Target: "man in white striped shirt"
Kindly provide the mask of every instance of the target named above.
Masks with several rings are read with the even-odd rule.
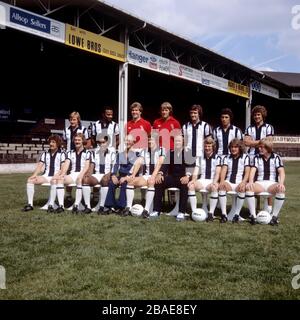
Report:
[[[112,107],[106,106],[103,111],[102,115],[102,119],[95,122],[96,123],[91,123],[91,132],[93,143],[95,146],[96,138],[100,135],[103,137],[108,136],[109,144],[108,148],[114,147],[116,151],[119,143],[119,124],[114,121],[113,120],[113,111]]]
[[[88,214],[92,212],[91,207],[91,203],[90,199],[91,193],[91,187],[99,184],[101,185],[100,192],[100,204],[98,214],[108,214],[104,207],[105,202],[108,190],[108,186],[110,179],[110,175],[114,162],[116,158],[116,152],[114,148],[109,148],[109,137],[107,136],[98,135],[96,141],[98,146],[91,154],[91,158],[90,167],[88,173],[84,176],[82,184],[82,191],[85,204],[85,208],[83,212],[84,213]]]
[[[250,173],[249,182],[246,189],[247,190],[246,195],[251,216],[255,219],[256,218],[255,205],[255,201],[254,197],[255,193],[265,192],[266,191],[275,196],[274,205],[272,211],[272,219],[270,223],[272,225],[278,225],[278,216],[285,199],[285,188],[284,184],[285,180],[285,170],[281,159],[279,155],[273,152],[273,142],[265,138],[258,143],[259,155],[255,156],[253,166]],[[255,180],[256,173],[258,178]]]
[[[23,209],[23,211],[28,211],[33,210],[34,185],[39,185],[45,183],[52,183],[53,178],[57,177],[60,173],[61,167],[64,162],[66,158],[65,154],[61,149],[62,142],[61,138],[57,135],[53,135],[48,138],[49,146],[49,150],[42,153],[42,154],[35,170],[32,176],[28,178],[27,183],[27,193],[28,203]],[[50,194],[55,200],[56,192],[56,186],[54,187],[51,186]],[[42,173],[42,175],[38,174]]]
[[[201,160],[196,162],[196,166],[192,176],[192,180],[188,183],[189,190],[188,194],[189,196],[192,212],[195,212],[197,207],[197,200],[195,191],[198,191],[202,189],[205,189],[211,193],[210,198],[210,206],[208,214],[207,222],[212,222],[213,220],[214,213],[218,200],[218,184],[220,176],[222,161],[221,157],[215,154],[216,148],[216,144],[212,137],[209,137],[204,140],[204,156]],[[200,174],[200,180],[199,177],[199,172]]]
[[[201,106],[196,104],[191,106],[189,111],[190,117],[190,121],[184,124],[182,128],[185,144],[186,149],[191,151],[191,155],[196,159],[196,157],[203,158],[203,143],[204,139],[212,135],[211,128],[209,124],[202,120],[203,116],[203,110]]]
[[[241,130],[237,127],[232,124],[233,118],[233,114],[232,110],[228,108],[225,108],[221,110],[220,119],[221,125],[214,129],[213,132],[213,137],[216,142],[217,146],[217,154],[222,157],[222,159],[229,154],[229,145],[232,140],[236,138],[237,139],[241,140],[243,139],[243,135]]]
[[[78,213],[78,207],[82,199],[82,180],[84,176],[88,171],[91,157],[91,152],[84,148],[85,140],[83,133],[77,133],[74,137],[75,150],[68,151],[66,160],[62,168],[61,173],[56,181],[57,185],[57,195],[59,206],[56,210],[56,213],[60,213],[64,211],[64,184],[68,185],[76,183],[76,191],[75,202],[73,208],[73,213]],[[69,168],[71,166],[69,175],[66,175]]]
[[[272,125],[265,123],[265,120],[267,116],[267,111],[265,107],[260,105],[258,105],[253,108],[252,113],[252,117],[254,121],[254,125],[248,127],[245,132],[245,136],[244,141],[246,146],[249,147],[248,153],[250,157],[251,162],[253,165],[253,160],[255,155],[259,154],[258,146],[261,139],[266,138],[273,140],[274,133],[274,129]]]
[[[148,137],[148,149],[143,149],[141,153],[141,166],[143,169],[142,176],[137,176],[130,180],[128,182],[126,189],[126,195],[127,201],[126,210],[128,213],[132,205],[134,197],[134,187],[140,187],[147,186],[146,200],[145,207],[142,213],[142,218],[156,218],[159,216],[154,216],[154,214],[149,212],[152,203],[154,198],[155,188],[155,183],[161,183],[163,175],[166,174],[166,168],[163,164],[165,160],[166,156],[165,150],[163,147],[159,147],[159,135],[155,136]]]
[[[235,214],[232,222],[236,224],[239,220],[239,215],[243,205],[245,198],[246,184],[248,181],[250,170],[250,160],[248,155],[244,153],[244,146],[243,142],[239,139],[235,138],[229,143],[230,155],[225,156],[220,176],[219,193],[219,198],[222,214],[220,223],[224,223],[228,221],[226,210],[226,205],[227,201],[226,194],[229,191],[237,191],[237,198],[235,208]],[[253,223],[252,219],[250,223]]]

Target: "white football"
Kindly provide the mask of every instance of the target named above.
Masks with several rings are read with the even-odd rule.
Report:
[[[197,222],[202,222],[206,220],[207,216],[207,212],[201,208],[198,208],[200,209],[196,209],[193,213],[192,211],[192,219]]]
[[[130,210],[130,211],[132,215],[132,216],[139,217],[141,216],[144,209],[142,205],[138,204],[136,204],[132,206]]]
[[[269,224],[271,220],[272,217],[270,213],[266,211],[260,211],[257,215],[256,221],[260,224]]]

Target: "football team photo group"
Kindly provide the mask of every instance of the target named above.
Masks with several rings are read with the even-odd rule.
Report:
[[[253,125],[249,126],[244,133],[233,124],[234,115],[230,108],[221,109],[219,118],[220,126],[213,128],[203,120],[203,108],[195,103],[189,109],[190,121],[181,125],[173,116],[173,106],[168,102],[162,103],[160,107],[161,117],[152,124],[142,117],[143,107],[138,101],[130,105],[131,120],[126,123],[124,130],[124,149],[120,151],[119,136],[119,124],[113,120],[113,108],[103,107],[102,118],[85,128],[81,123],[80,113],[73,111],[69,117],[69,126],[65,128],[63,137],[52,135],[48,138],[49,150],[42,153],[34,173],[27,180],[27,194],[28,202],[22,211],[33,211],[33,200],[35,185],[49,184],[50,190],[47,212],[54,213],[61,213],[65,211],[65,202],[71,202],[72,185],[75,189],[75,200],[71,209],[73,213],[92,214],[91,201],[91,188],[99,190],[99,201],[96,207],[98,215],[116,213],[122,216],[135,215],[151,219],[158,218],[162,212],[162,207],[165,189],[179,194],[178,200],[178,210],[173,210],[171,215],[182,221],[187,217],[187,207],[189,202],[192,220],[213,222],[218,203],[221,210],[220,222],[225,223],[229,220],[235,223],[246,220],[239,215],[244,203],[249,207],[249,220],[252,225],[257,222],[268,223],[273,226],[278,225],[280,211],[285,199],[285,172],[281,157],[273,151],[274,127],[266,122],[267,112],[265,106],[257,105],[252,110]],[[257,198],[263,194],[268,196],[268,202],[257,221]],[[145,207],[133,206],[137,188],[143,188]],[[206,200],[199,209],[196,194],[198,190]],[[230,214],[227,213],[227,199],[229,193],[233,198]],[[209,194],[209,207],[205,205]],[[117,198],[116,188],[120,190]],[[54,205],[57,197],[58,205]],[[85,207],[80,210],[83,202]]]

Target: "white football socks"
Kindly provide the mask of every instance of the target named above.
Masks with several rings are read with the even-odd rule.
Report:
[[[188,195],[192,212],[195,212],[197,208],[197,199],[195,191],[188,191]]]
[[[219,201],[222,213],[222,215],[223,215],[227,216],[226,209],[227,200],[226,191],[222,190],[220,191],[219,192]]]
[[[126,194],[127,204],[126,206],[130,208],[132,207],[134,196],[134,186],[131,186],[127,185],[126,190]]]
[[[57,184],[57,189],[56,187],[57,192],[57,196],[59,204],[59,206],[65,207],[64,206],[64,193],[65,195],[64,185],[62,184]]]
[[[209,213],[215,214],[214,213],[214,212],[216,208],[218,201],[218,192],[211,192],[210,198]]]
[[[256,217],[256,210],[255,206],[256,206],[254,194],[255,193],[251,191],[247,191],[246,194],[246,199],[250,213],[250,215],[252,215],[255,219]]]
[[[27,192],[28,204],[32,206],[33,206],[34,189],[34,184],[30,183],[27,183]]]
[[[273,213],[272,211],[273,216],[278,217],[280,211],[284,202],[285,198],[285,194],[283,193],[277,193],[275,196],[275,198],[273,206]]]
[[[90,205],[91,199],[90,201],[91,195],[91,187],[88,185],[83,185],[82,188],[82,193],[85,204],[87,207],[87,208],[91,209],[91,203]]]
[[[145,209],[148,213],[150,211],[151,203],[152,205],[153,201],[155,193],[155,188],[153,187],[149,187],[146,194],[146,198]]]
[[[57,192],[56,187],[58,187],[54,184],[51,184],[50,190],[49,205],[50,207],[50,204],[53,208],[54,204],[56,197]]]
[[[244,203],[245,197],[245,193],[239,192],[237,195],[235,209],[235,215],[239,215]]]

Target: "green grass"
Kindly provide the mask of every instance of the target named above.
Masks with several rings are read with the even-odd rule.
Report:
[[[279,227],[264,226],[260,225],[252,226],[247,223],[236,225],[229,223],[222,225],[216,220],[213,224],[197,223],[188,220],[180,224],[170,217],[162,216],[158,221],[147,221],[132,217],[109,216],[60,214],[48,214],[37,209],[30,213],[19,212],[26,202],[25,193],[26,174],[1,175],[0,196],[0,264],[6,268],[6,290],[0,290],[0,299],[296,299],[300,298],[300,290],[294,290],[291,285],[292,275],[291,270],[294,265],[300,264],[300,218],[299,214],[300,202],[299,196],[300,162],[291,162],[286,165],[287,179],[287,200],[281,213]],[[47,197],[47,188],[37,187],[35,203],[41,205]]]

